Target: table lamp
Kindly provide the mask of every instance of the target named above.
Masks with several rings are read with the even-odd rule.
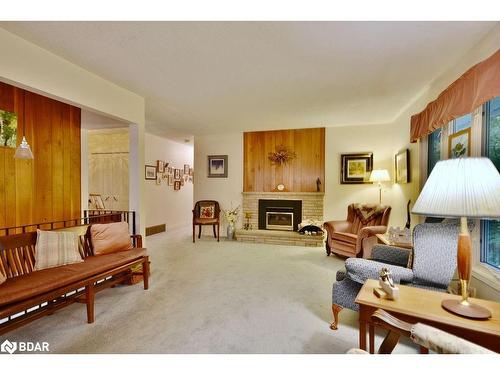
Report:
[[[462,158],[439,161],[434,167],[423,188],[412,210],[413,214],[439,217],[460,218],[461,230],[458,238],[457,265],[461,288],[461,300],[455,299],[446,299],[442,301],[442,307],[451,312],[464,317],[476,319],[486,319],[492,316],[490,311],[483,307],[472,303],[468,300],[468,291],[471,274],[472,245],[467,223],[467,218],[482,219],[498,219],[500,215],[500,174],[489,158]]]
[[[376,170],[372,170],[369,180],[371,182],[376,182],[378,183],[379,191],[379,203],[381,204],[382,185],[381,183],[386,181],[390,181],[390,179],[389,172],[385,169],[378,169]]]

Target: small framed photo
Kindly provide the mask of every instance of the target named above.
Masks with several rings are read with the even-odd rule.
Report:
[[[162,175],[158,173],[157,172],[156,184],[159,185],[161,184],[162,180]]]
[[[173,174],[173,169],[170,165],[168,168],[167,166],[167,173],[169,174]]]
[[[448,158],[451,159],[466,157],[469,157],[471,152],[471,130],[472,129],[468,128],[450,135],[448,138]]]
[[[206,158],[208,158],[208,178],[228,178],[228,155],[210,155]]]
[[[373,166],[373,153],[369,152],[367,153],[345,154],[341,154],[341,184],[365,184],[369,183],[369,176],[372,170]]]
[[[174,190],[180,190],[181,186],[181,181],[174,181]]]
[[[190,166],[187,164],[185,164],[184,167],[184,173],[185,175],[189,175]]]
[[[409,149],[405,149],[395,155],[395,170],[396,182],[400,184],[405,183],[410,183],[410,156]]]
[[[174,184],[174,179],[173,175],[169,174],[171,175],[168,175],[168,184],[169,186],[173,186]]]
[[[181,170],[179,169],[175,169],[174,172],[174,179],[176,180],[180,180],[181,178]]]
[[[157,167],[153,165],[145,165],[145,179],[148,180],[156,180],[157,176]]]
[[[194,171],[193,168],[190,168],[189,171],[189,176],[193,176]]]
[[[160,160],[157,160],[157,172],[160,173],[164,173],[165,169],[165,162]]]

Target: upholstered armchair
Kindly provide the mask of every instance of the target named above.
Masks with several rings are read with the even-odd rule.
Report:
[[[416,287],[441,291],[446,291],[456,269],[457,240],[460,229],[458,221],[452,220],[447,222],[437,223],[428,223],[418,224],[413,231],[413,250],[383,245],[377,245],[373,248],[371,259],[348,258],[345,263],[345,271],[338,271],[332,289],[332,304],[333,320],[330,329],[338,329],[338,316],[343,307],[356,311],[360,309],[354,301],[364,282],[368,279],[378,279],[381,268],[385,267],[390,270],[395,283],[400,284],[406,284]]]
[[[328,256],[332,253],[348,257],[356,257],[363,256],[363,250],[364,244],[368,245],[367,240],[371,237],[378,233],[386,233],[391,209],[389,206],[363,204],[350,204],[348,207],[347,219],[343,221],[331,221],[323,223],[327,231],[326,248],[326,252]],[[365,253],[364,257],[368,256]]]
[[[198,239],[201,237],[202,226],[207,225],[212,226],[214,236],[219,243],[220,235],[220,206],[218,202],[213,200],[204,200],[196,202],[196,203],[192,211],[193,215],[192,226],[192,234],[193,244],[195,241],[195,229],[198,224],[199,227]]]

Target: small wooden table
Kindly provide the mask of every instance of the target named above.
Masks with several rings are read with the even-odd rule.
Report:
[[[371,316],[375,310],[382,309],[401,319],[413,324],[420,322],[437,328],[492,350],[500,353],[500,303],[473,298],[469,299],[487,308],[492,312],[492,318],[485,320],[477,320],[467,319],[453,314],[441,308],[441,300],[446,299],[460,299],[460,296],[402,285],[398,285],[400,292],[400,298],[395,301],[378,298],[373,293],[374,287],[379,287],[378,280],[367,280],[358,294],[355,302],[359,304],[359,345],[360,349],[366,350],[366,327],[369,326],[369,345],[370,353],[374,353],[374,324],[371,320]]]
[[[412,249],[413,247],[412,243],[401,242],[397,242],[389,240],[389,237],[387,233],[383,233],[385,234],[376,234],[376,236],[379,242],[380,243],[391,246],[399,247],[408,249]]]

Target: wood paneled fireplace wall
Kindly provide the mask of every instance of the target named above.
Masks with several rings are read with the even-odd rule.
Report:
[[[244,133],[244,192],[275,192],[278,184],[283,184],[287,192],[317,192],[317,178],[321,182],[319,191],[324,193],[325,183],[325,128],[313,128],[311,129],[300,129],[271,131],[249,132]],[[278,146],[283,146],[288,150],[296,154],[296,158],[285,164],[281,165],[272,164],[268,157],[270,153],[274,152]]]

